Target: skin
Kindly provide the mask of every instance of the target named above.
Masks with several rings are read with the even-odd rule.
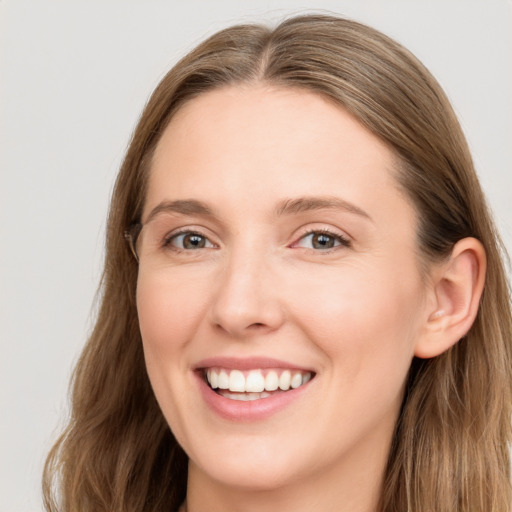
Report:
[[[160,406],[176,438],[190,458],[187,502],[189,511],[220,511],[305,510],[375,512],[391,439],[403,395],[404,383],[412,358],[426,336],[426,326],[435,306],[435,289],[420,272],[416,243],[416,219],[413,207],[396,185],[394,157],[386,146],[341,108],[310,92],[256,85],[207,92],[185,105],[172,119],[155,150],[143,216],[144,225],[139,243],[138,312],[148,373]],[[223,419],[207,407],[199,392],[193,368],[201,359],[218,356],[278,358],[317,373],[304,393],[284,409],[263,420],[244,423]],[[310,196],[343,200],[356,208],[326,208],[278,214],[276,208],[281,202]],[[152,212],[161,202],[192,199],[206,203],[212,214]],[[180,249],[181,238],[163,247],[164,238],[182,228],[201,233],[208,241],[203,249]],[[313,247],[309,230],[326,231],[349,241],[327,250]]]

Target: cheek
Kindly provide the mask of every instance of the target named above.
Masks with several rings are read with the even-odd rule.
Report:
[[[332,350],[348,348],[339,341],[351,339],[350,349],[363,344],[373,344],[381,345],[387,336],[395,335],[397,344],[402,339],[410,339],[416,326],[422,303],[422,285],[415,269],[398,271],[399,264],[384,270],[379,264],[352,266],[341,269],[335,269],[321,276],[311,274],[307,282],[303,282],[302,288],[308,293],[299,293],[297,289],[289,297],[295,297],[296,320],[306,328],[310,326],[313,337],[332,344]]]
[[[137,288],[137,307],[142,338],[146,353],[157,352],[161,354],[174,352],[189,341],[193,336],[195,327],[199,319],[204,315],[205,297],[194,283],[186,282],[179,279],[179,275],[173,275],[172,279],[158,272],[149,273],[141,269],[139,273]]]
[[[178,439],[184,440],[186,417],[186,411],[190,411],[193,406],[189,401],[190,379],[190,361],[187,357],[189,342],[193,339],[201,318],[204,318],[205,296],[198,287],[184,279],[179,280],[179,273],[173,273],[172,277],[162,272],[146,272],[142,266],[139,271],[137,287],[137,309],[147,371],[154,393],[163,413]]]
[[[179,275],[167,276],[161,272],[146,272],[140,268],[137,289],[137,307],[146,368],[155,395],[168,422],[172,419],[176,435],[183,430],[182,425],[184,421],[181,412],[190,409],[190,405],[182,403],[188,395],[187,389],[190,385],[190,360],[186,358],[190,353],[189,347],[201,320],[204,316],[205,296],[198,287],[186,281],[178,279]]]
[[[360,389],[371,390],[387,384],[393,388],[395,393],[400,391],[413,357],[415,343],[420,333],[423,289],[416,269],[411,267],[409,272],[402,266],[399,273],[396,266],[385,270],[374,265],[333,272],[330,278],[308,282],[308,295],[296,294],[294,317],[311,339],[325,355],[326,364],[332,367],[333,375],[346,386],[360,385]]]

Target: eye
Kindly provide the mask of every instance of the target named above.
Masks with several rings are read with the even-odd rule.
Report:
[[[166,247],[170,246],[179,250],[196,250],[206,248],[212,248],[216,247],[208,238],[199,233],[187,231],[171,235],[165,242]]]
[[[299,239],[292,247],[299,247],[317,250],[328,250],[341,246],[350,247],[350,241],[338,234],[333,233],[326,231],[314,231],[309,233],[308,233]]]

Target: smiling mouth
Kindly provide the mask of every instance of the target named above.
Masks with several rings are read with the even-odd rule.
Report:
[[[220,395],[231,400],[250,401],[262,399],[270,397],[278,393],[283,393],[301,387],[307,383],[316,375],[311,371],[295,370],[269,369],[256,369],[248,371],[243,371],[234,369],[214,368],[203,369],[204,379],[211,389]]]

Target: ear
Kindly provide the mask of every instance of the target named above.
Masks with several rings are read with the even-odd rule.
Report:
[[[470,329],[476,317],[485,280],[486,262],[485,250],[480,242],[474,238],[465,238],[456,243],[449,258],[433,268],[431,275],[431,298],[428,302],[426,317],[425,330],[416,343],[414,355],[420,358],[432,358],[444,352],[461,339]]]

